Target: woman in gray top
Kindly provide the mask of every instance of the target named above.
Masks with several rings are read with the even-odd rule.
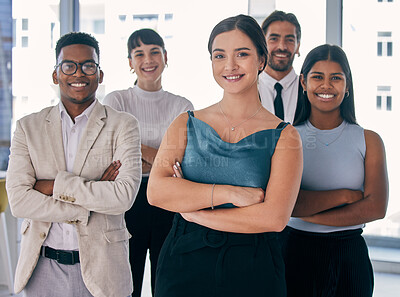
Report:
[[[300,80],[303,93],[299,100],[300,109],[296,115],[294,123],[302,139],[304,164],[301,188],[294,211],[285,232],[284,251],[288,296],[338,296],[372,296],[373,288],[373,273],[366,244],[361,235],[365,223],[383,218],[386,212],[388,197],[388,185],[384,145],[379,135],[370,130],[365,130],[356,123],[354,105],[354,100],[351,71],[345,54],[340,47],[326,44],[313,49],[306,57],[301,71]]]

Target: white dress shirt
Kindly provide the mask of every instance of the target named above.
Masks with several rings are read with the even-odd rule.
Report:
[[[276,96],[276,91],[274,85],[278,82],[282,85],[283,89],[281,94],[283,103],[284,111],[284,121],[287,122],[293,123],[294,118],[297,105],[298,93],[299,81],[298,77],[293,68],[284,78],[279,81],[273,78],[264,71],[259,75],[258,87],[262,103],[263,106],[272,113],[275,113],[274,106],[274,100]]]
[[[75,159],[82,133],[86,127],[90,115],[97,101],[96,99],[85,111],[75,118],[75,124],[60,101],[59,105],[60,115],[62,125],[63,145],[67,171],[72,172]],[[75,225],[64,223],[52,223],[49,233],[43,245],[56,249],[65,250],[79,250],[77,231]]]

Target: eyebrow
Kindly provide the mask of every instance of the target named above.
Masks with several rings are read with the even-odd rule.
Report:
[[[238,48],[233,51],[235,51],[238,52],[236,51],[249,50],[250,52],[250,49],[246,47],[241,47],[243,48]],[[225,52],[225,51],[226,50],[222,49],[217,48],[212,51],[214,52],[218,51]]]
[[[341,72],[337,72],[339,73],[331,73],[328,75],[338,75],[345,76],[345,74]],[[310,74],[323,74],[321,75],[325,74],[323,72],[313,71],[314,72],[310,72]]]
[[[272,33],[268,36],[271,37],[281,37],[281,35],[276,33]],[[289,34],[284,36],[286,38],[295,38],[297,37],[293,34]]]
[[[80,62],[78,62],[71,60],[66,59],[64,60],[63,60],[59,63],[66,62],[71,62],[80,64],[78,63]],[[81,63],[91,62],[96,63],[94,59],[89,59],[87,60],[86,60],[82,62]]]
[[[161,50],[157,47],[154,47],[150,49],[150,51],[157,50]],[[134,53],[139,52],[144,52],[144,50],[138,49],[139,50],[134,50]]]

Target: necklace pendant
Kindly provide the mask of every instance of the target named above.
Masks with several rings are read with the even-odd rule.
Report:
[[[232,127],[231,130],[234,131],[235,129],[235,127]]]

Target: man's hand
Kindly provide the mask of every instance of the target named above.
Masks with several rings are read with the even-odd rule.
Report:
[[[118,159],[117,161],[113,161],[105,171],[102,176],[100,180],[101,181],[114,181],[119,173],[118,169],[123,165],[121,163]]]
[[[37,180],[33,188],[43,194],[46,195],[50,196],[54,194],[53,193],[54,180]]]
[[[145,173],[149,173],[151,169],[152,165],[144,160],[143,158],[142,161],[142,171],[143,175]]]

